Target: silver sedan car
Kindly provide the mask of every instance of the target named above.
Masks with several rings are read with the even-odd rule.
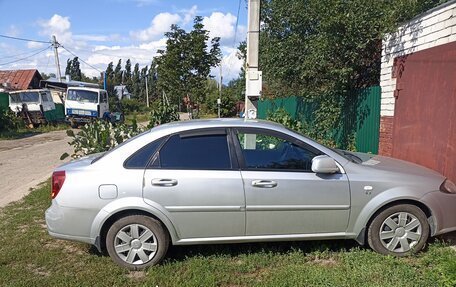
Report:
[[[54,172],[52,178],[52,204],[46,212],[46,221],[49,234],[56,238],[86,242],[109,254],[116,263],[130,269],[140,269],[159,263],[164,257],[170,244],[177,245],[299,240],[353,239],[362,244],[368,243],[371,248],[379,253],[402,256],[421,250],[429,237],[456,230],[456,185],[439,173],[411,163],[390,158],[331,149],[280,125],[265,121],[247,121],[235,119],[199,120],[166,124],[155,128],[127,141],[107,153],[85,157],[60,166]]]

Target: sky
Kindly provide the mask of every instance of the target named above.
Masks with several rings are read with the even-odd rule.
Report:
[[[141,67],[149,65],[157,50],[165,48],[166,40],[163,35],[173,23],[189,31],[196,15],[204,17],[203,23],[212,37],[220,37],[223,56],[222,65],[224,83],[238,76],[242,63],[236,56],[236,48],[239,42],[246,39],[247,8],[245,0],[195,0],[191,1],[177,0],[56,0],[0,0],[0,35],[44,41],[50,41],[53,34],[58,42],[68,50],[59,47],[60,69],[63,76],[67,60],[74,57],[71,52],[85,62],[81,62],[82,72],[89,76],[99,76],[101,71],[105,70],[109,62],[113,61],[115,66],[120,58],[123,66],[128,57],[133,63],[139,63]],[[56,74],[56,68],[53,51],[49,44],[14,40],[0,37],[0,70],[37,68],[40,72]],[[212,70],[211,75],[219,77],[219,68]]]

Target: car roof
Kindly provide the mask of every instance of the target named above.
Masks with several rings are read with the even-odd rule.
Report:
[[[163,128],[179,126],[193,129],[194,128],[199,128],[222,127],[252,127],[279,128],[283,129],[284,127],[283,125],[273,122],[264,120],[254,119],[248,119],[248,120],[237,118],[213,118],[211,119],[200,119],[184,121],[173,122],[166,124],[162,125]]]

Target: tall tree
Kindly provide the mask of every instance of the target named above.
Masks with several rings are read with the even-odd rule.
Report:
[[[143,98],[141,97],[140,90],[140,72],[139,65],[140,64],[136,63],[132,74],[132,90],[130,91],[133,95],[136,98],[140,101],[143,102]]]
[[[77,81],[81,81],[82,79],[82,74],[78,57],[74,57],[72,60],[68,59],[67,61],[67,65],[65,71],[65,75],[70,75],[71,79]]]
[[[122,82],[122,61],[123,60],[119,59],[117,64],[114,70],[114,78],[113,78],[115,86],[116,85],[120,85]]]
[[[187,32],[176,25],[172,25],[170,31],[164,34],[167,38],[166,49],[158,51],[159,55],[155,59],[157,66],[157,88],[165,91],[174,104],[179,104],[183,98],[188,95],[194,102],[201,102],[205,96],[205,91],[206,81],[209,76],[211,67],[216,66],[220,61],[221,52],[219,43],[220,39],[216,37],[210,40],[210,48],[207,44],[209,40],[209,32],[205,30],[202,21],[202,16],[195,17],[192,31]]]
[[[131,93],[132,91],[132,78],[131,63],[130,59],[128,59],[125,64],[124,80],[124,84],[126,85],[129,92]]]
[[[337,92],[374,85],[379,83],[382,40],[385,33],[393,31],[398,24],[444,1],[441,0],[396,0],[393,5],[390,1],[364,0],[330,0],[326,1],[316,0],[263,0],[261,14],[262,28],[260,36],[260,63],[263,74],[263,79],[276,96],[321,94],[323,92]]]

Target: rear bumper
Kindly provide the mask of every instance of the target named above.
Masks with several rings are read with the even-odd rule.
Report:
[[[58,205],[54,199],[52,205],[45,211],[45,217],[47,228],[49,235],[55,238],[82,242],[91,244],[95,244],[95,238],[90,238],[90,231],[91,225],[95,216],[95,212],[89,210],[64,207]]]
[[[432,215],[434,218],[435,227],[432,235],[434,236],[454,231],[456,230],[456,194],[447,194],[439,191],[435,191],[427,194],[420,200],[431,209]]]

